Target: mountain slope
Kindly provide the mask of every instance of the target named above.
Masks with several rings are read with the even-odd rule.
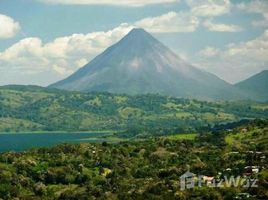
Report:
[[[88,64],[66,79],[51,85],[51,87],[68,90],[81,91],[106,91],[114,93],[140,94],[151,93],[157,93],[181,97],[204,99],[238,99],[243,97],[238,90],[228,83],[209,73],[198,69],[186,63],[164,45],[158,41],[148,33],[142,29],[133,29],[130,33],[117,43],[109,48],[94,59]]]
[[[265,70],[243,81],[236,84],[235,86],[240,89],[244,90],[246,92],[250,95],[256,97],[254,98],[260,101],[268,101],[268,70]]]
[[[123,132],[123,136],[127,130],[129,134],[162,134],[195,132],[206,129],[220,123],[224,127],[226,123],[238,121],[242,119],[268,118],[268,103],[239,102],[211,102],[201,101],[171,97],[154,94],[140,95],[119,95],[107,93],[86,92],[74,92],[31,86],[15,86],[10,86],[0,87],[0,133],[7,132],[22,132],[43,131],[78,132],[82,131],[95,133],[100,131]]]

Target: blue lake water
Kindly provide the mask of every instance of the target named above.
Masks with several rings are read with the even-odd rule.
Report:
[[[13,151],[22,151],[34,148],[43,147],[50,147],[58,144],[65,143],[72,143],[93,142],[100,142],[105,141],[105,139],[100,137],[100,136],[104,136],[104,134],[96,133],[50,133],[26,134],[28,133],[13,134],[9,133],[11,134],[0,134],[0,152]]]

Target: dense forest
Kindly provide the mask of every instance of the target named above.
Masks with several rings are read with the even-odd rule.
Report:
[[[88,93],[70,92],[33,86],[6,86],[0,88],[0,132],[25,132],[56,131],[75,132],[98,131],[112,131],[119,132],[124,135],[132,134],[136,135],[157,134],[162,135],[166,134],[199,132],[208,130],[215,125],[231,122],[235,122],[243,119],[268,118],[268,103],[242,102],[209,102],[163,96],[154,94],[132,96],[124,95],[118,95],[107,93]]]
[[[218,200],[227,199],[268,199],[268,173],[267,169],[268,143],[268,103],[261,103],[241,101],[227,102],[219,102],[199,101],[191,99],[184,99],[151,94],[134,96],[105,93],[90,93],[70,92],[33,86],[6,86],[0,88],[0,132],[4,133],[25,132],[51,132],[55,131],[70,132],[106,132],[119,137],[127,137],[127,139],[114,142],[71,144],[63,144],[49,148],[41,148],[20,152],[4,152],[0,154],[0,199],[23,199],[27,200],[46,199],[86,200],[91,199],[169,199],[205,199]],[[197,180],[201,175],[204,185],[181,191],[180,177],[187,171],[193,173]],[[241,177],[248,181],[256,180],[257,187],[243,187],[242,185],[229,187],[225,176]],[[218,184],[222,181],[224,186],[213,188],[212,184]]]
[[[11,199],[34,200],[42,199],[46,200],[55,199],[77,200],[100,199],[120,199],[124,200],[131,199],[135,200],[152,199],[166,200],[179,199],[203,200],[262,199],[268,199],[268,164],[267,160],[268,152],[268,121],[255,120],[241,126],[237,126],[227,131],[218,131],[200,134],[193,138],[183,139],[179,136],[166,136],[153,138],[140,141],[135,140],[116,144],[111,144],[104,142],[100,144],[93,144],[87,143],[76,145],[64,144],[51,148],[42,148],[18,153],[8,152],[0,154],[0,198],[7,200]],[[257,179],[257,188],[249,187],[227,187],[224,182],[223,187],[211,188],[209,181],[201,187],[196,186],[191,189],[181,190],[180,177],[188,170],[195,174],[202,175],[209,177],[218,182],[223,181],[223,175],[244,177],[248,180]]]

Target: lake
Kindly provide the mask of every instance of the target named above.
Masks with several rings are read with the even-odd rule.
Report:
[[[0,152],[13,151],[22,151],[34,148],[45,147],[50,147],[58,144],[65,143],[72,143],[93,142],[102,142],[108,140],[102,137],[106,135],[105,134],[95,133],[34,133],[18,133],[10,134],[12,133],[8,134],[0,134]]]

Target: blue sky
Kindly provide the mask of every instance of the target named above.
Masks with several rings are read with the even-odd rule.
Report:
[[[244,0],[239,1],[219,0],[215,1],[207,0],[196,1],[192,0],[121,0],[115,1],[107,0],[0,0],[0,85],[13,84],[33,84],[45,86],[66,77],[84,65],[110,45],[116,42],[134,27],[142,27],[152,34],[188,62],[200,68],[208,71],[231,83],[237,82],[268,68],[268,0]]]

